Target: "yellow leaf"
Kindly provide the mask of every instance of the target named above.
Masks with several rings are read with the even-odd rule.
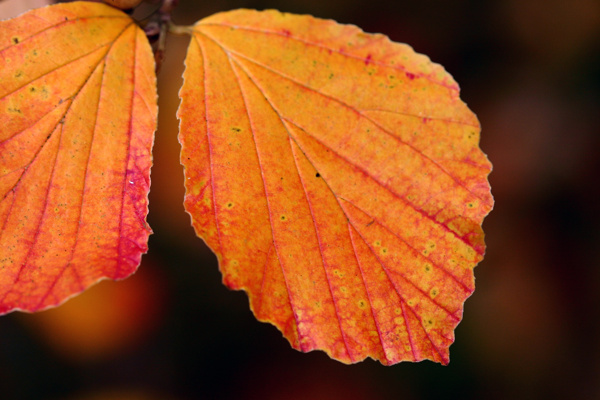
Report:
[[[239,10],[211,16],[195,24],[188,52],[178,114],[187,192],[185,204],[197,232],[217,255],[226,285],[234,289],[243,289],[249,293],[251,308],[259,320],[274,323],[297,350],[321,349],[334,358],[349,364],[371,356],[385,364],[428,359],[447,364],[456,326],[462,318],[463,302],[474,290],[473,267],[483,258],[484,246],[481,223],[493,204],[487,179],[491,165],[478,147],[480,126],[475,116],[459,98],[459,88],[448,73],[405,45],[390,42],[385,36],[365,34],[355,27],[309,17],[266,11]]]
[[[134,272],[147,248],[147,239],[151,231],[146,222],[151,151],[156,123],[156,85],[153,56],[145,35],[130,17],[118,10],[99,3],[75,2],[33,10],[14,19],[0,22],[0,314],[15,309],[34,311],[55,305],[103,278],[121,279]]]

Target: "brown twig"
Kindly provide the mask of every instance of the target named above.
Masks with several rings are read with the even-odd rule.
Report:
[[[153,48],[156,65],[156,71],[158,74],[164,57],[167,33],[171,22],[171,15],[173,10],[177,5],[179,0],[159,0],[155,3],[162,3],[152,15],[144,27],[144,30]]]

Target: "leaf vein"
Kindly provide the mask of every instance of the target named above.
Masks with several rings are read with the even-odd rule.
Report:
[[[62,276],[66,270],[70,268],[75,275],[82,291],[83,285],[76,268],[72,264],[73,259],[79,239],[79,230],[81,226],[81,222],[85,192],[92,150],[96,134],[98,118],[98,111],[100,104],[106,71],[106,59],[115,43],[132,24],[129,24],[119,33],[108,47],[109,48],[102,59],[98,63],[77,93],[78,96],[89,81],[97,68],[103,63],[102,74],[100,84],[100,88],[98,92],[98,108],[94,116],[94,128],[92,132],[83,180],[82,197],[80,206],[76,231],[74,237],[75,241],[71,247],[71,251],[68,262],[56,276],[46,292],[41,298],[38,304],[38,308],[42,304],[52,291],[58,281]],[[60,142],[57,153],[60,152]],[[46,202],[45,209],[47,206],[47,195]],[[34,247],[32,245],[30,250]]]
[[[210,170],[210,182],[212,195],[213,211],[215,222],[215,226],[217,233],[217,237],[219,248],[219,252],[223,253],[223,246],[217,210],[215,186],[214,185],[213,153],[208,116],[208,99],[206,95],[207,81],[207,72],[206,61],[207,63],[205,52],[199,40],[194,35],[193,37],[203,59],[203,73],[204,95],[205,95],[204,102],[204,114],[206,121],[206,135],[208,147],[208,155]]]
[[[415,311],[413,307],[409,305],[394,281],[391,278],[389,274],[389,269],[376,253],[370,244],[366,240],[361,233],[350,221],[356,231],[367,246],[380,265],[386,276],[386,277],[396,292],[401,301],[406,327],[409,336],[411,347],[413,350],[413,355],[415,355],[409,327],[408,320],[404,311],[404,304],[410,309],[422,325],[422,317]],[[429,298],[422,290],[400,273],[399,275],[412,286],[422,293],[425,298]],[[432,302],[447,313],[451,317],[457,320],[459,319],[445,308],[432,300]],[[431,338],[427,335],[428,339],[433,346],[436,347]]]
[[[39,307],[46,299],[52,291],[58,281],[63,275],[66,270],[71,267],[72,262],[79,239],[79,230],[81,226],[81,219],[83,208],[85,190],[87,183],[87,179],[89,164],[91,157],[94,139],[95,139],[97,126],[98,110],[96,109],[94,124],[94,129],[93,129],[88,152],[84,174],[82,191],[83,195],[79,207],[79,211],[76,231],[74,235],[74,240],[69,257],[69,261],[62,267],[60,271],[55,277],[53,281],[49,286],[45,294],[41,297],[37,307]],[[100,88],[98,91],[98,108],[100,104],[100,100],[102,96],[103,83],[105,78],[106,68],[106,58],[103,63],[98,65],[102,64],[102,75],[100,84]],[[74,266],[72,269],[75,274],[77,274]],[[60,153],[60,142],[59,147],[57,153]],[[89,83],[89,78],[85,81]],[[90,77],[93,75],[93,72]]]
[[[317,238],[321,262],[328,285],[329,293],[333,303],[337,321],[340,331],[348,356],[353,363],[354,360],[347,341],[346,334],[342,326],[341,319],[339,314],[338,305],[332,289],[329,275],[327,270],[326,263],[323,253],[323,243],[317,227],[312,204],[306,189],[305,183],[299,168],[292,143],[295,143],[288,131],[288,139],[290,144],[290,148],[293,155],[297,174],[300,180],[307,203],[311,214],[311,218],[313,222],[313,227]],[[280,121],[287,132],[287,128],[281,119]]]
[[[12,43],[0,49],[0,53],[11,47],[17,46],[37,36],[53,29],[58,28],[66,24],[75,22],[79,21],[95,19],[131,19],[126,16],[94,16],[92,17],[83,17],[63,20],[58,23],[49,26],[29,36],[25,37],[20,40],[18,44]],[[34,14],[35,17],[39,19],[45,20]]]
[[[391,139],[408,148],[418,156],[426,160],[432,164],[444,174],[454,181],[456,185],[460,187],[475,197],[481,200],[486,200],[469,189],[456,177],[449,171],[433,159],[412,145],[404,141],[372,118],[366,115],[364,110],[360,110],[345,102],[340,99],[327,94],[305,84],[266,65],[237,52],[231,52],[238,56],[247,60],[258,66],[263,68],[299,86],[301,86],[319,95],[327,98],[356,113],[375,125],[383,132],[388,135]],[[412,115],[408,113],[404,114],[398,111],[398,114],[409,116],[416,118],[421,118],[425,117],[434,120],[452,122],[444,118],[424,116]],[[461,122],[457,122],[457,124],[466,125]]]
[[[368,216],[387,231],[399,240],[408,246],[417,256],[426,260],[432,263],[435,267],[439,269],[444,273],[456,283],[461,286],[463,290],[467,293],[472,293],[472,289],[469,288],[461,281],[443,266],[432,260],[424,255],[397,233],[395,232],[379,219],[366,211],[349,200],[344,198],[340,198],[340,199],[350,204]]]
[[[131,69],[133,77],[133,88],[129,108],[129,123],[127,135],[128,135],[126,155],[127,153],[127,160],[125,164],[125,170],[123,174],[121,193],[121,205],[119,224],[119,239],[116,244],[117,256],[117,264],[114,273],[114,279],[120,276],[121,267],[123,263],[123,231],[124,227],[123,227],[125,204],[125,194],[129,193],[127,183],[129,179],[129,166],[131,159],[131,144],[133,133],[133,112],[135,97],[135,88],[138,75],[136,74],[137,58],[137,32],[134,32],[133,45],[133,64]]]
[[[59,65],[52,69],[47,71],[40,75],[35,77],[28,81],[23,83],[22,85],[4,94],[0,95],[0,100],[7,97],[22,89],[28,85],[54,72],[80,60],[86,57],[104,47],[108,48],[104,56],[99,59],[101,63],[108,52],[111,46],[111,42],[103,45],[99,46],[88,52],[79,56],[60,65]]]
[[[308,46],[317,47],[330,52],[339,54],[346,57],[358,60],[364,63],[368,61],[371,64],[382,66],[388,68],[395,69],[404,72],[409,72],[407,69],[399,65],[395,66],[390,65],[374,60],[361,57],[336,49],[328,47],[322,44],[313,42],[291,35],[286,35],[281,32],[274,31],[265,29],[261,29],[223,23],[212,23],[202,23],[201,26],[214,26],[231,28],[269,35],[275,35],[298,41]],[[420,73],[414,73],[415,76],[425,79],[436,85],[441,86],[453,91],[458,91],[456,87],[435,81],[428,76]],[[378,35],[383,38],[386,38],[389,43],[393,43],[385,35]],[[356,28],[356,33],[363,33],[360,29]],[[203,33],[208,36],[204,31]]]
[[[291,298],[291,294],[284,267],[280,257],[278,245],[275,238],[272,220],[272,215],[268,192],[265,179],[263,166],[258,148],[258,144],[256,140],[254,125],[247,103],[246,97],[238,74],[232,64],[233,61],[230,55],[223,47],[219,46],[227,56],[229,62],[242,96],[247,117],[250,124],[251,131],[257,157],[261,174],[261,178],[263,183],[263,188],[267,205],[272,241],[283,276],[285,284],[292,313],[296,322],[296,328],[301,349],[303,345],[300,339],[303,336],[299,329],[299,320]]]
[[[321,145],[329,149],[332,153],[342,160],[367,177],[371,179],[380,186],[386,190],[394,197],[400,200],[416,212],[420,214],[442,228],[445,231],[450,233],[470,247],[481,256],[482,254],[469,243],[468,243],[464,237],[461,237],[442,222],[438,221],[432,216],[427,213],[410,202],[401,195],[397,193],[371,174],[345,157],[335,150],[325,144],[314,135],[310,134],[308,131],[297,124],[295,122],[283,117],[284,119],[304,132]]]
[[[354,242],[354,237],[352,233],[355,229],[348,219],[347,226],[354,257],[355,257],[361,275],[361,279],[366,292],[370,307],[370,311],[376,328],[377,329],[378,337],[382,352],[387,364],[389,364],[393,361],[388,358],[387,353],[386,347],[384,346],[381,329],[380,327],[380,323],[377,319],[373,310],[373,303],[371,298],[371,294],[367,286],[366,281],[364,276],[363,267],[357,255],[356,246]],[[341,211],[345,214],[342,208],[340,207]]]

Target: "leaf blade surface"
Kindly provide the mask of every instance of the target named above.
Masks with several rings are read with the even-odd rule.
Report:
[[[2,250],[0,284],[0,313],[16,310],[34,311],[58,304],[103,278],[122,279],[134,272],[147,248],[147,240],[151,231],[146,222],[151,150],[156,123],[156,83],[152,53],[144,34],[126,14],[102,4],[75,2],[33,10],[14,19],[1,22],[0,37],[0,123],[3,127],[0,137],[0,246]]]
[[[217,255],[226,286],[248,291],[251,308],[259,320],[271,322],[279,328],[295,348],[305,351],[320,349],[342,362],[357,362],[369,356],[386,364],[427,359],[447,364],[455,327],[462,318],[463,302],[474,290],[473,269],[485,252],[481,222],[493,205],[486,177],[492,167],[478,147],[480,126],[475,116],[458,97],[458,87],[451,77],[438,65],[404,45],[393,43],[383,36],[365,34],[357,28],[308,17],[273,12],[238,10],[209,17],[196,24],[188,52],[179,112],[182,159],[186,174],[186,209],[190,214],[197,233]]]

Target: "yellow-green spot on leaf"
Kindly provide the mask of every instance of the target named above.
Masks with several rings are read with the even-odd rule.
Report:
[[[198,196],[201,192],[201,191],[204,186],[204,182],[199,182],[195,184],[194,184],[192,188],[191,187],[191,192],[194,196]]]

